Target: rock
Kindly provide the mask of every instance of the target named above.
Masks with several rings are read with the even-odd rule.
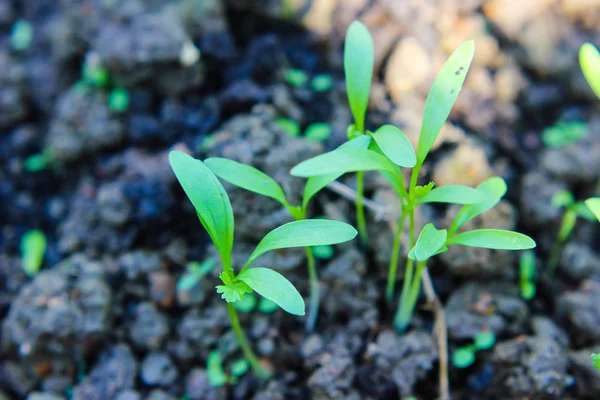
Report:
[[[414,93],[417,87],[421,86],[424,82],[429,81],[432,67],[429,52],[419,42],[415,37],[406,37],[400,40],[392,52],[386,66],[385,79],[386,86],[393,100],[398,104],[407,92]]]
[[[566,354],[557,343],[548,338],[540,337],[520,337],[512,340],[496,343],[492,357],[492,361],[495,365],[493,383],[487,387],[486,398],[517,398],[524,397],[539,398],[562,397],[566,388],[573,383],[573,378],[567,374],[568,359]]]
[[[146,385],[167,387],[173,383],[177,378],[178,372],[176,367],[168,356],[163,353],[151,353],[143,360],[141,367],[141,373],[140,378]]]
[[[164,263],[159,252],[157,252],[146,250],[134,250],[136,251],[129,252],[121,256],[119,260],[119,264],[121,269],[129,280],[136,280],[142,276],[146,276],[159,271],[165,267]]]
[[[456,184],[474,187],[478,185],[486,179],[493,175],[493,171],[486,156],[484,148],[469,140],[462,143],[448,155],[437,163],[433,175],[433,179],[438,186]]]
[[[169,331],[169,327],[167,318],[157,310],[153,303],[146,302],[138,304],[136,308],[131,327],[129,331],[131,338],[135,345],[143,349],[156,350],[160,348]]]
[[[84,380],[73,389],[73,400],[101,400],[113,398],[119,393],[125,390],[132,389],[135,382],[137,371],[137,363],[128,346],[124,344],[117,344],[101,353],[99,361]]]
[[[3,67],[0,72],[0,129],[5,129],[22,120],[29,114],[29,107],[25,83],[25,72],[21,64],[12,58],[7,51],[0,51],[0,63]]]
[[[176,398],[168,393],[162,390],[152,390],[145,398],[145,400],[176,400]]]
[[[112,182],[101,186],[98,191],[97,198],[100,217],[107,225],[117,227],[122,226],[127,223],[131,215],[131,208],[129,203],[123,192],[120,184]]]
[[[209,381],[205,370],[199,368],[195,368],[190,371],[185,380],[185,394],[188,396],[190,400],[223,400],[227,398],[225,388],[223,387],[213,387]]]
[[[458,340],[471,340],[482,331],[490,331],[498,337],[504,334],[518,334],[522,332],[528,316],[528,309],[526,304],[519,296],[519,288],[513,284],[500,284],[482,285],[475,283],[468,283],[453,293],[446,306],[446,317],[449,337]]]
[[[140,394],[136,391],[132,390],[126,390],[121,392],[116,395],[115,400],[141,400],[142,398]]]
[[[600,371],[592,363],[590,357],[592,353],[600,353],[600,347],[596,345],[597,346],[576,351],[569,351],[570,371],[574,379],[574,392],[575,398],[585,398],[594,393],[600,393]]]
[[[574,281],[580,281],[591,277],[600,273],[600,258],[592,250],[589,246],[575,242],[569,242],[562,248],[559,267],[562,274],[564,274]]]
[[[560,208],[554,207],[551,203],[551,199],[554,194],[562,190],[566,190],[567,188],[564,183],[552,180],[544,174],[538,171],[529,172],[522,180],[521,214],[526,223],[536,226],[554,226],[562,216],[563,212]]]
[[[577,345],[596,342],[600,339],[600,289],[592,287],[586,287],[584,283],[581,289],[559,295],[557,302],[557,313],[561,319],[568,323],[570,328],[568,331],[571,335],[571,340]]]
[[[180,321],[177,328],[178,335],[184,340],[188,342],[196,352],[202,351],[208,354],[208,349],[212,348],[217,342],[223,330],[230,327],[230,323],[226,311],[226,309],[220,301],[217,305],[210,307],[204,308],[201,313],[196,310],[192,310],[186,313]]]
[[[554,323],[550,318],[542,316],[534,316],[532,319],[532,329],[536,336],[541,337],[545,337],[549,338],[553,340],[557,343],[563,348],[567,348],[570,342],[567,333]]]
[[[66,398],[65,397],[58,395],[49,393],[37,392],[33,392],[27,396],[27,400],[63,400]]]
[[[330,359],[312,374],[309,378],[307,383],[315,399],[336,399],[341,397],[348,392],[352,385],[354,379],[355,371],[353,360],[347,355],[337,354],[333,354]]]
[[[150,299],[163,308],[168,308],[173,305],[175,297],[175,287],[176,283],[173,277],[167,271],[157,271],[159,272],[154,272],[149,276],[150,290]]]
[[[483,6],[483,11],[486,17],[490,19],[494,24],[498,25],[504,34],[511,38],[516,39],[525,25],[532,20],[537,17],[544,14],[550,7],[552,0],[533,0],[522,5],[518,0],[487,0]]]

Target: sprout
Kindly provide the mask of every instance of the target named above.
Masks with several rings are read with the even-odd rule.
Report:
[[[127,111],[129,104],[129,94],[126,89],[122,88],[115,88],[109,93],[108,102],[109,108],[115,112],[120,113]]]
[[[21,239],[22,266],[25,273],[29,276],[35,276],[41,268],[46,250],[47,246],[47,241],[43,232],[39,230],[30,230],[23,235]]]
[[[29,48],[33,39],[34,32],[33,27],[31,23],[25,20],[17,20],[12,27],[10,35],[10,41],[12,48],[16,51],[23,51]]]

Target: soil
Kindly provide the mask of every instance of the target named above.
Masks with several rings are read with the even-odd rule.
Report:
[[[593,195],[600,177],[600,103],[587,86],[577,65],[577,52],[582,42],[600,43],[600,1],[491,0],[350,1],[138,0],[0,0],[0,400],[348,399],[433,399],[439,396],[437,343],[433,334],[433,316],[421,298],[408,332],[398,335],[391,326],[394,309],[383,300],[393,234],[388,225],[369,212],[369,247],[353,242],[335,246],[333,258],[318,260],[322,291],[321,310],[315,332],[304,332],[304,320],[281,311],[240,313],[243,327],[262,361],[276,373],[271,381],[259,381],[251,372],[240,376],[235,384],[213,387],[207,365],[208,353],[218,349],[226,374],[242,355],[228,323],[224,302],[216,294],[218,267],[189,289],[177,286],[189,263],[217,255],[168,165],[167,153],[178,148],[200,157],[223,156],[258,167],[275,178],[293,198],[300,199],[303,181],[288,175],[293,165],[343,143],[351,117],[346,101],[342,64],[343,38],[350,21],[360,18],[374,35],[376,64],[367,127],[395,123],[415,143],[427,90],[446,56],[463,40],[476,39],[476,56],[464,88],[424,170],[423,182],[434,177],[439,184],[477,184],[493,174],[505,177],[510,191],[496,209],[472,221],[473,227],[516,229],[537,240],[536,264],[540,278],[534,299],[524,300],[519,292],[519,254],[477,249],[453,249],[430,264],[433,282],[446,311],[450,351],[471,343],[479,331],[492,331],[498,339],[493,348],[477,352],[475,364],[463,370],[449,365],[452,399],[599,399],[600,372],[592,366],[589,355],[600,350],[600,226],[581,219],[563,250],[555,276],[545,277],[545,265],[563,213],[549,203],[553,193],[568,188],[581,200]],[[236,267],[266,232],[292,219],[284,208],[272,201],[226,185],[236,217]],[[285,273],[304,295],[309,295],[304,252],[291,250],[266,255],[261,262]],[[32,277],[24,273],[20,248],[21,236],[30,229],[41,229],[49,241],[42,269]],[[583,121],[588,125],[585,139],[558,149],[546,149],[540,139],[543,129],[558,122]],[[310,214],[355,223],[353,205],[327,189],[314,200]],[[313,122],[328,122],[333,132],[323,143],[288,135],[279,118],[296,120],[302,133]],[[367,196],[390,208],[397,207],[385,181],[375,173],[366,175]],[[421,206],[416,226],[432,221],[446,226],[457,209]],[[34,33],[24,50],[14,48],[10,31],[18,20],[28,21]],[[102,65],[111,79],[98,87],[81,80],[84,66]],[[124,87],[129,95],[126,110],[116,107],[110,91]],[[303,71],[309,82],[296,87],[287,76],[291,68]],[[319,91],[311,86],[313,77],[331,76],[332,86]],[[48,156],[46,167],[31,168],[31,156]],[[181,51],[199,49],[199,58]],[[352,175],[341,180],[352,187]]]

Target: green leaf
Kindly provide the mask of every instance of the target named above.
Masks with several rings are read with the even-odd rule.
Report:
[[[393,172],[393,164],[385,157],[370,150],[353,148],[346,148],[335,150],[312,158],[304,161],[294,167],[291,171],[292,176],[304,177],[308,177],[329,174],[342,174],[350,172],[376,170],[385,170]]]
[[[526,300],[530,300],[535,296],[536,292],[536,287],[535,283],[528,281],[521,281],[520,284],[520,289],[522,298]]]
[[[535,257],[535,253],[532,251],[526,251],[521,254],[519,266],[520,266],[520,279],[523,281],[533,281],[536,276]]]
[[[259,311],[263,313],[268,314],[272,313],[276,311],[278,307],[276,303],[266,298],[262,297],[261,298],[259,302]]]
[[[477,350],[487,350],[493,347],[496,342],[496,338],[494,334],[489,331],[481,331],[475,336],[474,345]]]
[[[437,230],[433,224],[429,223],[422,230],[413,249],[409,253],[408,257],[419,262],[427,260],[441,251],[445,246],[447,235],[447,230]]]
[[[327,140],[331,135],[331,128],[329,124],[325,122],[317,122],[309,125],[306,129],[304,133],[304,138],[311,141],[321,142]]]
[[[252,289],[248,285],[243,282],[238,280],[233,277],[231,272],[222,272],[219,277],[225,285],[220,285],[216,287],[218,293],[222,294],[221,298],[230,303],[234,303],[238,301],[243,299],[247,293],[252,293]]]
[[[204,161],[205,165],[216,175],[220,178],[230,183],[246,190],[272,198],[284,205],[288,204],[282,189],[272,178],[263,172],[251,166],[227,159],[214,157],[216,158],[209,158]]]
[[[334,253],[334,248],[330,245],[322,245],[318,246],[314,246],[312,249],[315,258],[322,259],[330,259],[333,257]]]
[[[588,83],[596,95],[596,96],[600,98],[600,54],[595,46],[589,43],[586,43],[581,46],[579,54],[579,60],[582,71]]]
[[[600,355],[598,354],[592,353],[591,355],[591,359],[592,363],[596,369],[600,370]]]
[[[207,360],[207,368],[206,368],[208,380],[211,386],[216,387],[222,386],[228,382],[228,378],[222,367],[222,358],[218,350],[214,350],[209,353]]]
[[[47,241],[44,233],[39,230],[29,230],[22,236],[21,241],[22,265],[24,271],[28,276],[32,276],[36,275],[42,265],[47,246]]]
[[[320,219],[308,219],[287,223],[277,228],[268,233],[260,242],[247,261],[246,266],[250,265],[254,261],[260,256],[269,251],[283,248],[306,247],[310,247],[320,245],[328,245],[340,243],[351,240],[357,235],[357,231],[351,226],[343,222]]]
[[[566,190],[562,190],[553,194],[552,198],[551,199],[551,205],[554,207],[563,207],[572,205],[575,201],[574,197],[573,197],[572,193]]]
[[[392,125],[384,125],[375,131],[372,135],[373,138],[377,143],[384,154],[394,163],[402,167],[411,168],[416,165],[416,155],[411,143],[401,130]]]
[[[541,136],[545,146],[553,148],[559,148],[578,141],[584,137],[587,132],[587,124],[581,121],[569,122],[561,121],[555,125],[544,129]]]
[[[426,185],[417,185],[414,190],[415,196],[417,198],[423,197],[430,193],[434,186],[435,186],[435,182],[431,181]]]
[[[248,268],[236,277],[245,283],[255,291],[264,297],[274,302],[284,310],[289,313],[295,315],[305,315],[305,305],[302,297],[294,286],[282,275],[272,269],[266,268]]]
[[[511,250],[521,250],[530,249],[536,247],[535,241],[526,235],[512,231],[496,229],[479,229],[465,232],[450,238],[446,244],[451,245],[457,244],[467,246],[492,249]]]
[[[422,125],[420,133],[417,154],[418,161],[422,163],[425,159],[436,139],[443,125],[448,117],[465,79],[474,55],[474,41],[467,41],[462,44],[452,53],[439,72],[434,81],[426,101]]]
[[[231,370],[231,374],[236,377],[240,377],[242,376],[249,370],[250,366],[249,362],[246,359],[242,358],[233,362],[230,369]]]
[[[276,118],[275,122],[288,136],[293,137],[299,137],[300,135],[300,128],[299,124],[295,121],[287,118]]]
[[[311,198],[330,183],[338,179],[344,173],[332,173],[328,174],[310,177],[306,183],[303,198],[303,208],[306,209]],[[344,143],[337,149],[352,148],[358,148],[367,149],[371,141],[370,137],[366,135],[363,135]]]
[[[303,71],[298,69],[290,68],[285,71],[284,78],[286,82],[292,86],[297,87],[303,87],[307,85],[308,79],[307,74]]]
[[[572,207],[573,212],[579,217],[591,222],[595,222],[596,221],[596,217],[595,215],[584,202],[576,202]]]
[[[253,311],[257,304],[257,300],[255,296],[251,294],[247,294],[242,297],[242,298],[235,302],[234,301],[234,305],[235,309],[241,312],[249,312]]]
[[[395,190],[400,198],[402,198],[406,192],[404,187],[402,171],[400,167],[396,164],[390,163],[390,164],[394,171],[380,170],[378,171],[389,183]],[[369,146],[369,150],[370,150],[387,158],[377,142],[373,140]]]
[[[587,206],[589,208],[599,221],[600,221],[600,198],[591,198],[587,200],[586,199],[585,203]]]
[[[472,346],[465,346],[455,350],[452,357],[452,361],[453,365],[457,368],[466,368],[473,364],[475,360],[475,352]]]
[[[448,185],[434,188],[426,195],[417,200],[417,204],[429,203],[433,202],[438,203],[465,204],[475,204],[486,200],[485,194],[476,189],[470,187],[459,185]]]
[[[374,51],[373,42],[368,30],[365,25],[358,21],[353,21],[349,27],[345,38],[344,57],[344,67],[349,104],[354,118],[357,130],[364,133],[364,121],[369,98],[370,87],[373,73],[374,55]]]
[[[222,258],[229,260],[233,244],[234,234],[234,220],[233,213],[229,199],[224,189],[213,172],[200,161],[180,151],[172,151],[169,155],[169,162],[179,182],[195,208],[202,224],[220,253]]]
[[[504,180],[499,177],[492,177],[485,180],[476,189],[487,197],[484,201],[477,203],[463,206],[457,214],[449,230],[449,236],[451,236],[467,222],[472,219],[494,207],[501,199],[505,194],[507,190],[507,186]]]

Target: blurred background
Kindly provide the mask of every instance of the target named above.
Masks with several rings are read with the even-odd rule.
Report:
[[[288,175],[293,165],[344,143],[350,119],[343,73],[343,41],[348,25],[357,18],[369,28],[375,44],[375,67],[366,128],[394,123],[416,144],[426,97],[436,73],[451,52],[464,40],[475,40],[475,57],[462,91],[423,172],[438,185],[457,184],[475,186],[494,174],[506,179],[510,191],[497,208],[472,221],[474,226],[520,230],[538,241],[533,268],[544,272],[565,212],[552,197],[566,190],[578,201],[598,194],[600,171],[600,104],[579,70],[578,50],[585,41],[600,45],[600,0],[0,0],[0,400],[394,399],[434,399],[438,394],[438,355],[429,311],[419,307],[408,334],[395,334],[383,295],[393,235],[388,224],[369,212],[370,248],[361,250],[355,242],[323,250],[318,259],[323,295],[317,331],[305,335],[302,321],[261,301],[246,305],[241,317],[250,340],[263,362],[275,370],[277,378],[263,383],[249,373],[230,329],[223,301],[214,294],[218,270],[202,269],[202,263],[217,255],[168,166],[167,153],[176,148],[200,157],[219,156],[250,164],[272,175],[292,197],[300,198],[303,181]],[[600,395],[600,372],[590,363],[590,352],[600,352],[600,253],[598,225],[581,218],[561,248],[554,277],[535,280],[534,293],[523,294],[523,262],[516,253],[454,247],[430,265],[434,283],[445,307],[451,351],[470,344],[481,331],[493,333],[498,342],[465,368],[450,365],[451,392],[454,399],[597,399]],[[263,234],[291,218],[278,203],[226,185],[236,217],[236,260],[248,255]],[[263,263],[284,271],[304,295],[308,291],[303,252],[289,250],[266,256]],[[317,197],[311,214],[354,223],[354,205],[326,190]],[[392,191],[378,174],[366,174],[366,196],[385,207],[398,207]],[[422,206],[416,224],[429,220],[446,227],[457,209]],[[352,188],[352,175],[341,181]]]

